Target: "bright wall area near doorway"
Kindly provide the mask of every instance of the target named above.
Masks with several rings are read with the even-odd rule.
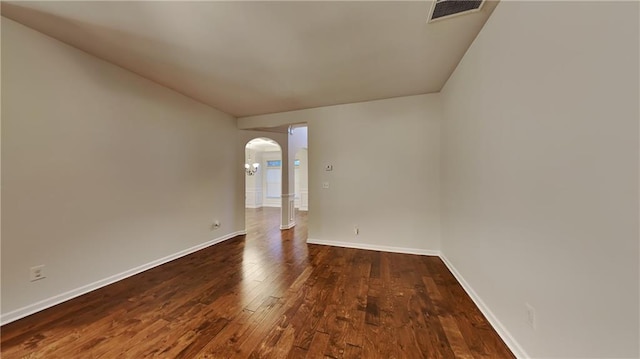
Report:
[[[309,193],[308,184],[308,148],[304,148],[298,151],[297,151],[294,162],[294,181],[295,203],[295,208],[302,211],[308,211],[308,191]]]

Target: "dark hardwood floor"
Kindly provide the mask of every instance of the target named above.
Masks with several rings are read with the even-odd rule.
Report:
[[[514,358],[511,353],[439,258],[435,257],[388,253],[306,244],[307,230],[305,213],[297,213],[297,227],[286,231],[279,231],[279,209],[247,210],[247,235],[232,239],[95,291],[2,327],[0,341],[2,358],[314,358]]]

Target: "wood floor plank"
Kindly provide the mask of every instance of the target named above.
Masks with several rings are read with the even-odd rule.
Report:
[[[297,213],[295,228],[283,231],[279,229],[279,208],[247,209],[247,235],[234,238],[165,264],[4,326],[0,330],[0,355],[3,359],[30,358],[335,358],[513,358],[512,354],[439,258],[307,244],[306,212]]]
[[[294,345],[291,349],[286,357],[288,359],[302,359],[307,358],[307,351],[301,348]]]
[[[315,332],[315,333],[307,351],[307,358],[325,358],[324,352],[327,345],[330,339],[330,335],[326,333],[320,332]]]
[[[105,358],[109,356],[111,357],[124,358],[138,358],[142,357],[142,353],[147,349],[147,346],[142,346],[138,343],[147,343],[147,345],[153,345],[158,339],[163,337],[163,334],[169,331],[168,322],[162,319],[161,319],[146,327],[131,337],[121,346],[120,351],[114,351],[104,355]]]
[[[455,319],[449,315],[443,315],[438,317],[439,318],[451,348],[456,358],[462,358],[469,359],[474,358],[470,351],[458,326]]]
[[[360,346],[348,345],[347,344],[344,357],[347,358],[363,358],[362,349]]]
[[[256,313],[248,310],[243,310],[215,337],[204,347],[200,351],[196,357],[201,358],[232,358],[236,353],[235,345],[243,336],[246,331],[250,330],[251,326],[251,316]]]
[[[378,303],[378,297],[368,296],[366,305],[365,314],[365,323],[371,325],[378,326],[380,321],[380,313]]]
[[[328,278],[320,277],[321,278],[312,289],[312,306],[310,314],[308,315],[303,324],[293,345],[295,345],[307,350],[315,334],[317,325],[321,319],[326,309],[327,298],[332,291],[337,279],[337,273],[331,273]]]

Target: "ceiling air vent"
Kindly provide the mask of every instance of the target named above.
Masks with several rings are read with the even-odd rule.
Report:
[[[482,7],[484,0],[436,0],[431,9],[428,22],[431,22],[455,16],[479,11]]]

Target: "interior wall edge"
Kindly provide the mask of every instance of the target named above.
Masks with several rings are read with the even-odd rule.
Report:
[[[307,243],[312,244],[323,245],[346,248],[350,248],[385,252],[406,254],[430,256],[436,256],[442,259],[448,269],[481,312],[487,319],[493,328],[517,358],[531,358],[491,310],[473,288],[451,262],[442,251],[411,248],[405,248],[359,243],[335,241],[324,240],[308,238]]]
[[[439,256],[464,290],[469,296],[494,329],[516,357],[524,359],[527,358],[531,358],[501,322],[489,307],[466,280],[444,253],[440,253]]]

